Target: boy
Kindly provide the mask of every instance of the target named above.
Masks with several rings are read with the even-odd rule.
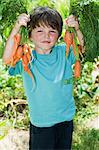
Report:
[[[72,71],[72,66],[75,62],[75,58],[71,47],[68,58],[67,60],[65,54],[66,49],[66,45],[64,44],[54,46],[61,34],[62,30],[63,22],[61,17],[59,13],[55,10],[48,7],[37,7],[34,11],[30,16],[26,14],[21,14],[18,18],[14,27],[7,41],[3,57],[4,63],[11,56],[13,44],[13,38],[18,32],[21,26],[28,26],[29,30],[29,36],[30,40],[34,43],[35,47],[32,53],[34,57],[33,61],[31,62],[31,66],[30,68],[35,78],[35,82],[36,86],[33,91],[33,85],[31,77],[24,71],[21,60],[13,67],[9,69],[10,76],[11,75],[21,74],[23,78],[23,82],[28,102],[30,113],[30,136],[29,149],[32,150],[55,150],[53,149],[60,150],[70,150],[72,141],[73,123],[73,118],[75,114],[75,106],[74,99],[72,93],[73,88],[73,84],[71,80],[73,76]],[[79,26],[78,22],[72,14],[66,20],[66,26],[74,27],[76,31],[81,45],[83,46],[83,36],[80,30],[79,31]]]

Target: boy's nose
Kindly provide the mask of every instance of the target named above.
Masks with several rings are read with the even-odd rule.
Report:
[[[48,32],[49,33],[45,33],[45,38],[49,38],[50,37],[50,33]]]

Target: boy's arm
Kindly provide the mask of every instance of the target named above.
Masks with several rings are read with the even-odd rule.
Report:
[[[4,52],[3,57],[3,61],[6,65],[7,60],[10,59],[13,49],[14,41],[14,37],[18,32],[20,28],[19,23],[18,25],[17,21],[13,29],[12,30],[10,35],[7,40]]]
[[[77,34],[78,39],[80,44],[82,48],[82,52],[84,52],[84,38],[82,33],[79,27],[78,19],[73,15],[71,15],[67,18],[66,19],[66,24],[67,28],[70,27],[74,27]]]
[[[29,21],[29,15],[25,14],[21,14],[18,18],[15,24],[13,29],[12,30],[6,43],[6,44],[3,56],[3,61],[6,65],[7,60],[10,59],[11,55],[13,51],[14,40],[14,36],[19,32],[21,26],[27,26],[27,22]]]
[[[80,27],[76,28],[75,28],[79,42],[82,49],[82,53],[86,52],[85,51],[84,44],[84,38],[82,33],[80,29],[78,28]]]

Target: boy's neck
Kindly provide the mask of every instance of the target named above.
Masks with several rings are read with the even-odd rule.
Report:
[[[43,50],[45,49],[41,50],[43,49],[36,49],[35,47],[36,52],[39,54],[48,54],[52,52],[52,49],[48,50]]]

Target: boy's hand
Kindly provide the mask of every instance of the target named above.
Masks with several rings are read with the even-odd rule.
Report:
[[[18,17],[17,22],[16,20],[16,25],[19,29],[21,26],[25,26],[26,27],[27,26],[27,22],[31,21],[30,20],[30,15],[28,15],[24,13],[22,15],[21,13]]]
[[[74,15],[70,15],[70,16],[66,18],[65,22],[67,27],[74,27],[76,31],[77,30],[79,29],[79,25],[78,20]]]

